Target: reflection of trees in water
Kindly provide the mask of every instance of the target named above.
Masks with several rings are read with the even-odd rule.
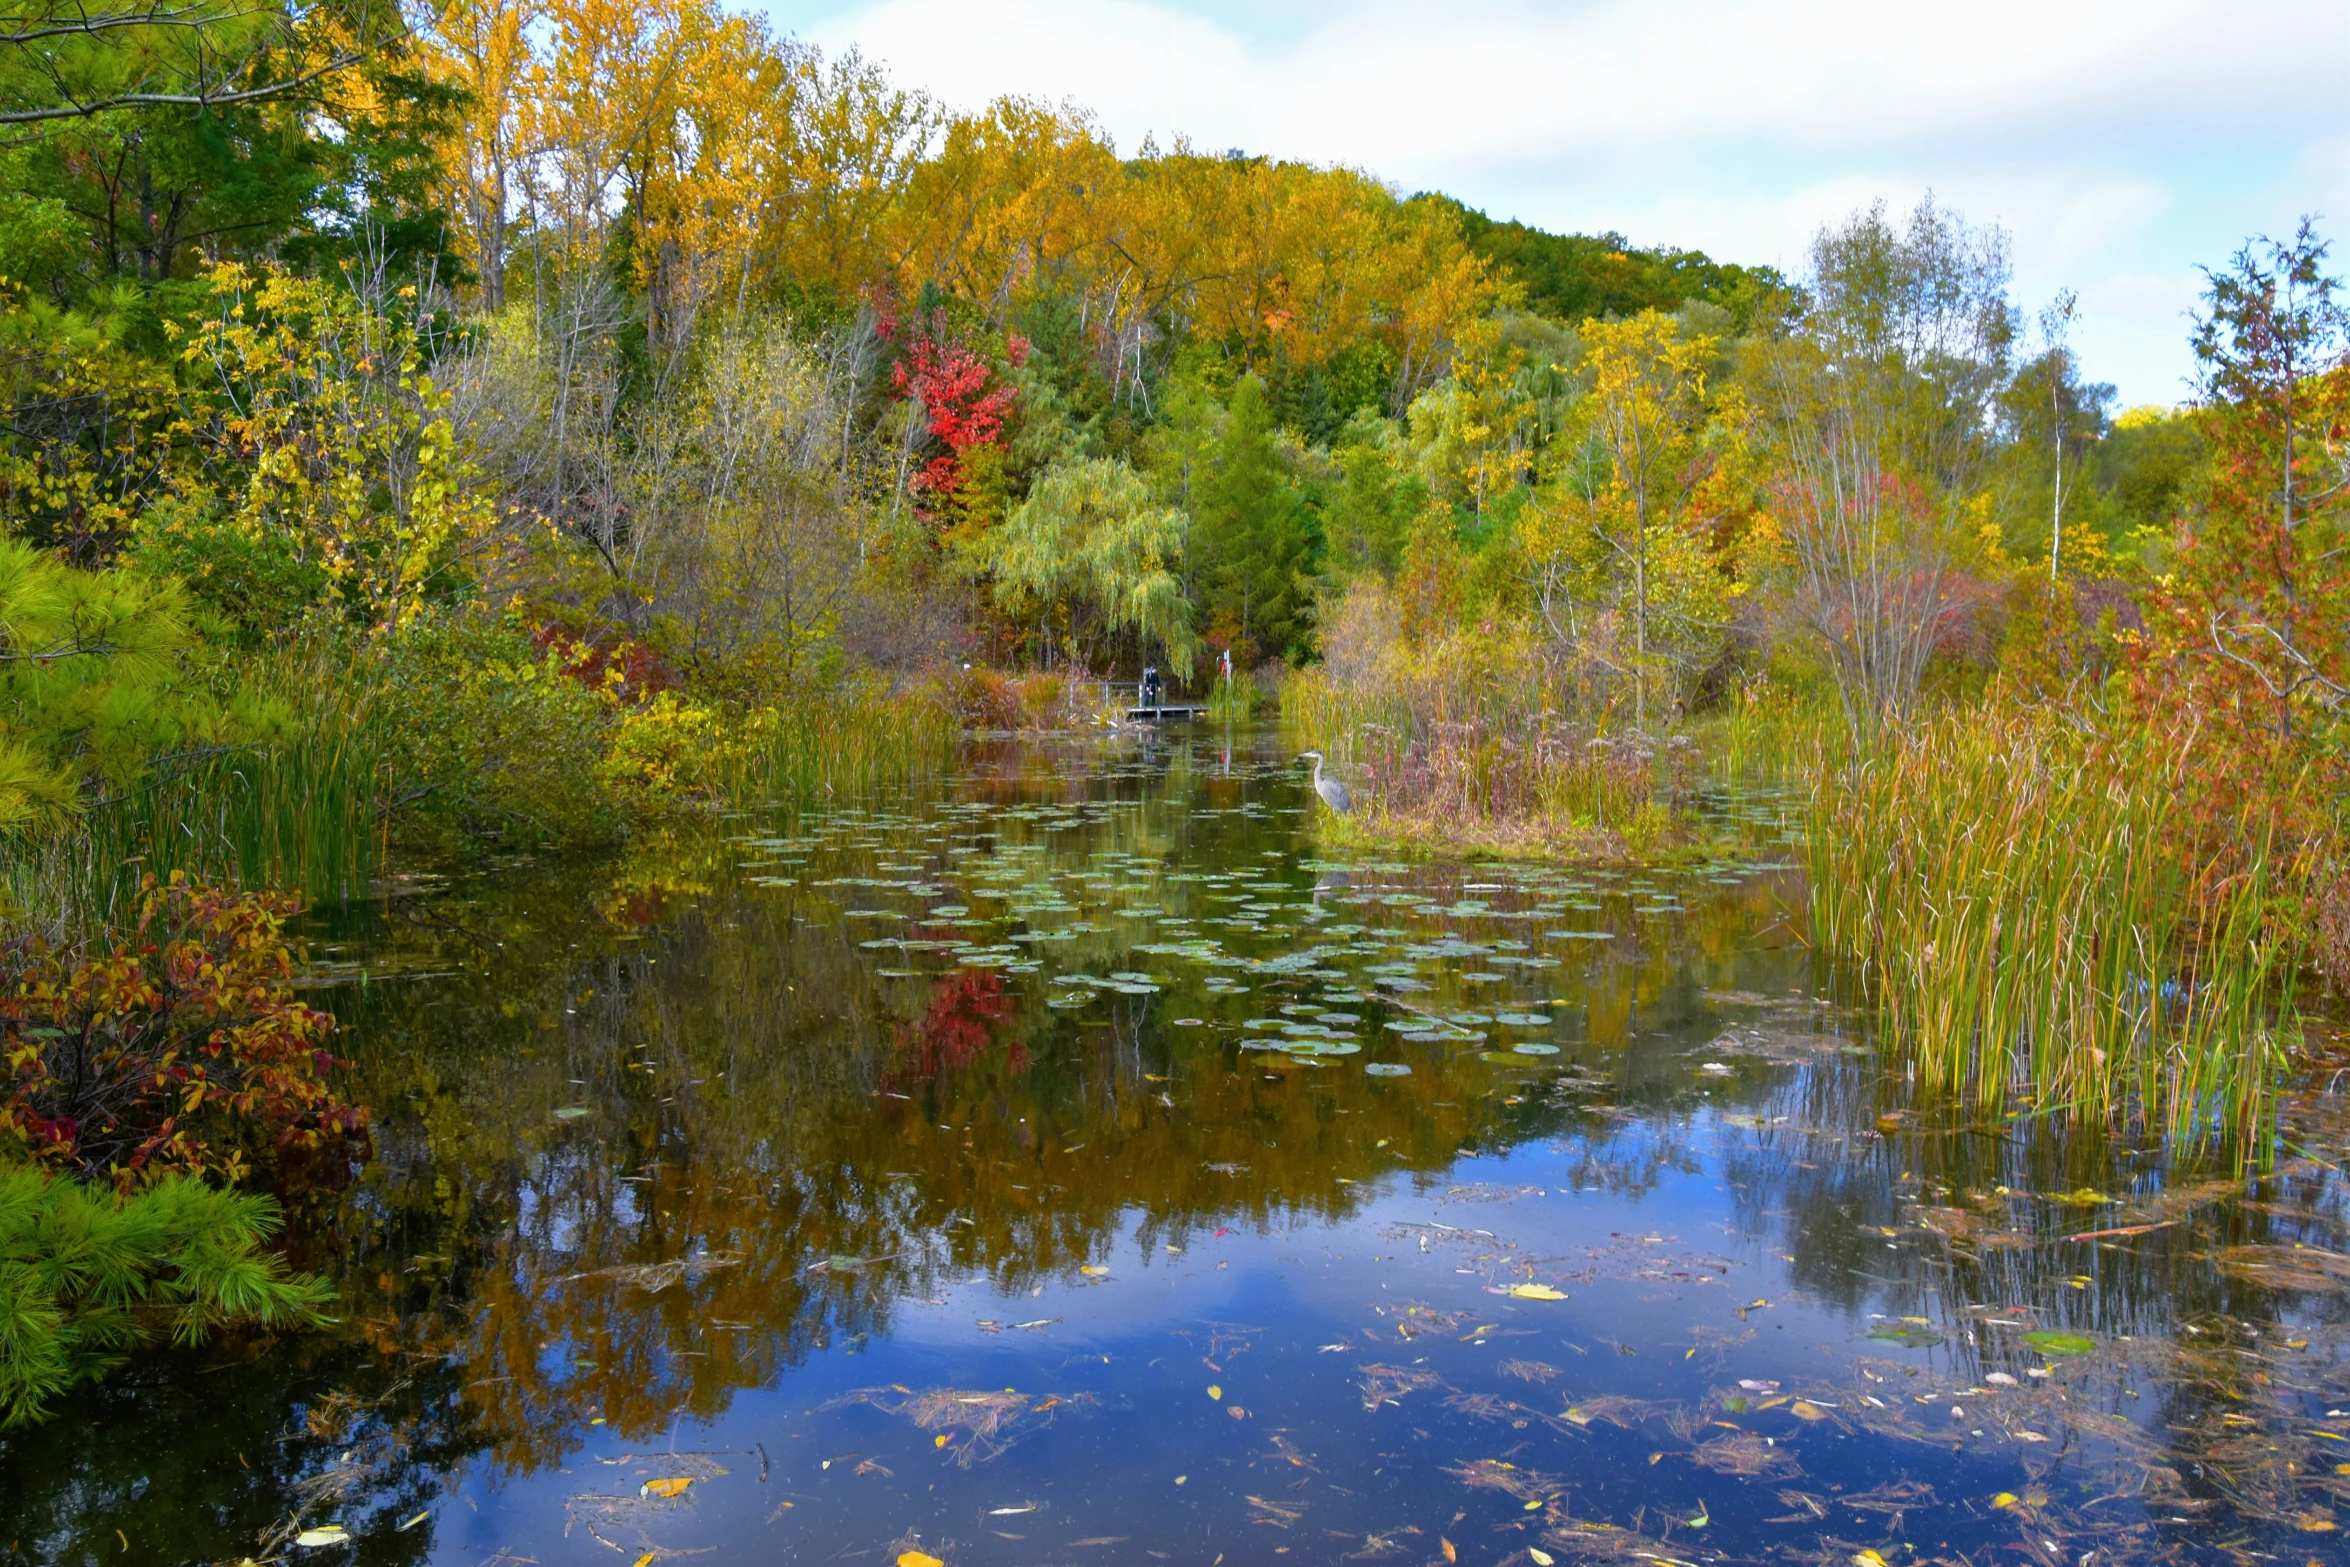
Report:
[[[794,848],[796,888],[744,885],[744,846],[690,836],[643,846],[617,865],[522,868],[355,918],[351,933],[376,981],[325,992],[349,1022],[358,1097],[378,1107],[375,1154],[344,1191],[312,1195],[301,1212],[300,1262],[337,1276],[351,1330],[384,1358],[348,1361],[337,1381],[381,1386],[413,1363],[442,1379],[366,1417],[426,1443],[381,1473],[382,1496],[402,1496],[417,1453],[454,1466],[473,1445],[518,1470],[560,1463],[595,1415],[632,1443],[658,1437],[681,1412],[709,1418],[824,1344],[888,1329],[893,1303],[974,1276],[1015,1295],[1090,1260],[1131,1229],[1152,1249],[1202,1227],[1345,1219],[1385,1175],[1439,1184],[1461,1152],[1564,1134],[1577,1150],[1576,1184],[1638,1193],[1692,1160],[1687,1136],[1696,1097],[1678,1048],[1706,1016],[1706,987],[1775,987],[1801,954],[1745,950],[1738,933],[1769,915],[1778,895],[1744,888],[1575,951],[1535,979],[1568,1024],[1568,1052],[1521,1081],[1443,1044],[1382,1050],[1414,1066],[1404,1079],[1234,1050],[1230,1033],[1167,1026],[1178,993],[1102,996],[1080,1012],[1046,1010],[1047,977],[980,968],[889,979],[882,966],[939,967],[859,942],[928,928],[843,919],[847,906],[911,908],[892,893],[815,888],[870,861],[965,850],[925,875],[1015,866],[1004,887],[1041,882],[1202,912],[1177,875],[1295,863],[1301,819],[1257,809],[1302,798],[1296,778],[1202,777],[1194,811],[1139,758],[1129,770],[1010,752],[994,777],[968,789],[996,810],[910,822],[876,811],[828,844]],[[1262,954],[1344,939],[1316,927],[1354,923],[1540,941],[1541,928],[1366,907],[1333,891],[1311,912],[1303,885],[1262,934],[1213,932]],[[1176,959],[1132,952],[1158,928],[1089,906],[1092,928],[1049,948],[1052,969],[1198,974]],[[240,1377],[268,1394],[234,1431],[249,1456],[276,1442],[276,1411],[324,1391],[309,1352],[271,1355]],[[1327,979],[1249,972],[1245,1015],[1317,997]],[[1443,977],[1421,1000],[1447,1010],[1495,1007],[1495,996]],[[1606,1091],[1562,1102],[1549,1085],[1577,1063]],[[1413,872],[1433,895],[1460,896],[1460,873]],[[273,1469],[255,1484],[282,1502],[295,1477]],[[126,1444],[191,1451],[176,1432]]]

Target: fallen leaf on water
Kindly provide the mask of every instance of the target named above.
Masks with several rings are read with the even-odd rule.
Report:
[[[1208,1396],[1213,1400],[1220,1400],[1223,1395],[1220,1385],[1211,1384],[1207,1389]]]
[[[1827,1418],[1825,1412],[1817,1406],[1805,1400],[1797,1400],[1790,1405],[1790,1412],[1799,1419],[1808,1422],[1816,1422]]]
[[[1863,1549],[1853,1555],[1851,1559],[1856,1567],[1888,1567],[1886,1559],[1873,1549]]]
[[[658,1559],[658,1552],[648,1551],[635,1560],[631,1567],[648,1567]]]
[[[2002,1491],[1993,1498],[1992,1505],[1995,1509],[2004,1509],[2013,1507],[2018,1503],[2019,1499],[2015,1493]]]
[[[294,1543],[302,1548],[315,1548],[344,1543],[350,1538],[342,1526],[331,1524],[303,1531],[296,1536]]]
[[[896,1567],[946,1567],[942,1560],[920,1551],[908,1551],[900,1554],[896,1559]]]
[[[2297,1528],[2305,1532],[2334,1532],[2338,1527],[2331,1516],[2321,1511],[2312,1510],[2296,1515],[2295,1520]]]
[[[1567,1294],[1547,1285],[1536,1283],[1523,1283],[1512,1286],[1508,1291],[1510,1295],[1520,1298],[1545,1301],[1562,1301],[1570,1298]]]
[[[673,1498],[684,1494],[693,1482],[692,1477],[670,1477],[646,1481],[640,1489],[640,1496],[648,1497]]]
[[[950,1434],[942,1433],[934,1438],[934,1447],[942,1448],[949,1444]]]
[[[1548,1553],[1536,1548],[1529,1547],[1527,1553],[1531,1561],[1535,1563],[1537,1567],[1554,1567],[1555,1558]]]
[[[1457,1563],[1458,1558],[1456,1549],[1448,1539],[1440,1536],[1440,1544],[1444,1557],[1448,1563]]]
[[[1087,1265],[1081,1265],[1080,1270],[1081,1274],[1090,1277],[1097,1277],[1106,1276],[1110,1270],[1107,1266]]]

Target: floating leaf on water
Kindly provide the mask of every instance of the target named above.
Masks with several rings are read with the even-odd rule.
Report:
[[[1512,1047],[1513,1053],[1526,1056],[1553,1056],[1559,1054],[1559,1046],[1543,1043],[1520,1043]]]
[[[311,1549],[346,1543],[350,1537],[342,1526],[330,1524],[302,1531],[295,1537],[294,1544],[300,1548]]]
[[[1907,1348],[1927,1348],[1944,1343],[1944,1335],[1930,1327],[1911,1323],[1902,1323],[1880,1329],[1870,1334],[1871,1339],[1895,1343]]]
[[[1210,1384],[1207,1389],[1207,1393],[1211,1400],[1221,1400],[1223,1393],[1220,1385]]]
[[[1820,1407],[1805,1400],[1798,1399],[1789,1406],[1790,1411],[1795,1417],[1808,1423],[1821,1421],[1828,1418],[1826,1412]]]
[[[684,1494],[693,1482],[693,1476],[659,1478],[645,1482],[640,1488],[640,1496],[651,1498],[674,1498]]]
[[[1384,1077],[1401,1077],[1411,1075],[1412,1067],[1401,1063],[1376,1062],[1366,1064],[1364,1071],[1369,1075]]]
[[[911,1550],[901,1553],[896,1559],[896,1567],[945,1567],[945,1563],[940,1559],[918,1550]]]
[[[1719,1077],[1735,1076],[1735,1069],[1725,1064],[1716,1062],[1708,1062],[1700,1065],[1697,1070],[1700,1075]]]
[[[572,1120],[584,1117],[592,1113],[591,1107],[579,1105],[561,1107],[551,1111],[553,1118],[560,1120]]]
[[[1520,1012],[1503,1012],[1495,1015],[1493,1021],[1499,1024],[1514,1027],[1539,1027],[1548,1026],[1552,1020],[1548,1015]]]
[[[1507,1293],[1518,1298],[1545,1301],[1562,1301],[1570,1298],[1566,1293],[1548,1285],[1537,1283],[1521,1283],[1510,1287]]]
[[[1109,1267],[1097,1265],[1081,1265],[1080,1270],[1081,1274],[1090,1277],[1099,1277],[1106,1276],[1110,1271]]]
[[[2097,1347],[2094,1340],[2080,1334],[2056,1330],[2039,1330],[2025,1333],[2024,1340],[2046,1356],[2076,1356],[2092,1353]]]
[[[1863,1549],[1852,1556],[1851,1560],[1855,1567],[1889,1567],[1886,1559],[1874,1549]]]

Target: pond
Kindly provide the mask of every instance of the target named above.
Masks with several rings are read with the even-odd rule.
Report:
[[[2231,1149],[2188,1155],[2030,1111],[1987,1116],[1915,1102],[1806,936],[1790,804],[1762,790],[1713,800],[1726,848],[1706,862],[1650,871],[1408,864],[1326,846],[1312,793],[1273,735],[1208,731],[975,748],[951,781],[639,845],[611,863],[490,865],[313,925],[311,994],[343,1017],[354,1096],[377,1107],[371,1157],[295,1205],[294,1254],[339,1288],[333,1332],[149,1357],[0,1446],[0,1560],[49,1562],[608,1563],[1504,1563],[2341,1561],[2350,1504],[2350,1261],[2343,1258],[2345,1105],[2320,1082],[2285,1097],[2281,1150],[2245,1175]]]

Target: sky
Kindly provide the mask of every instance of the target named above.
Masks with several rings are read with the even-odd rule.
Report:
[[[1012,93],[1087,108],[1125,154],[1145,139],[1361,168],[1403,192],[1440,189],[1493,216],[1560,232],[1604,232],[1798,273],[1816,230],[1879,197],[1904,210],[1924,194],[2011,236],[2015,301],[2032,315],[2067,287],[2080,297],[2070,341],[2090,377],[2116,384],[2122,407],[2185,400],[2194,364],[2185,344],[2205,265],[2220,267],[2251,235],[2283,234],[2314,212],[2350,271],[2350,0],[1985,0],[1931,6],[1890,0],[1419,0],[867,0],[766,0],[775,24],[833,53],[849,46],[956,108]]]

